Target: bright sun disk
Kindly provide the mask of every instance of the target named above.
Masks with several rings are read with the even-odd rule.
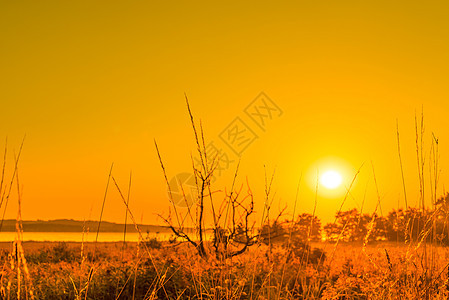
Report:
[[[324,173],[320,178],[320,183],[325,187],[329,189],[334,189],[340,186],[342,182],[342,176],[337,172],[332,170]]]

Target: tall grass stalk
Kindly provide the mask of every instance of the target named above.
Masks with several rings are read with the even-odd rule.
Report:
[[[145,250],[148,255],[157,275],[156,279],[152,282],[150,289],[153,288],[153,289],[151,294],[154,298],[157,291],[162,288],[166,296],[167,296],[163,283],[164,277],[160,272],[148,247],[146,243],[142,243]],[[128,203],[114,177],[112,175],[112,180],[128,212],[130,218],[133,223],[136,230],[138,232],[139,240],[142,241],[144,240],[141,230],[138,225],[131,210],[130,209]]]
[[[289,259],[289,255],[291,246],[292,238],[292,234],[294,226],[296,211],[298,200],[301,182],[302,180],[302,173],[299,179],[299,180],[299,181],[297,185],[293,210],[291,222],[289,230],[289,235],[287,243],[287,247],[286,252],[287,250],[287,255],[283,263],[282,268],[282,272],[281,279],[280,283],[278,287],[278,296],[277,294],[278,299],[280,299],[281,291],[281,289],[283,285],[285,273],[285,269],[287,265],[287,260]],[[313,221],[313,216],[312,218],[312,223]],[[313,226],[313,224],[310,225]],[[310,231],[309,234],[310,236]]]
[[[101,209],[100,216],[97,228],[95,241],[94,244],[94,248],[91,262],[93,263],[95,261],[97,248],[98,239],[103,215],[105,204],[107,197],[109,186],[110,181],[114,164],[112,163],[110,168],[103,200]],[[90,268],[88,279],[86,285],[85,300],[87,300],[89,288],[94,274],[94,265],[92,264],[91,269]]]
[[[405,180],[403,165],[402,158],[400,142],[399,122],[397,119],[396,121],[397,141],[399,161],[400,165],[401,176],[402,180],[402,185],[404,194],[404,198],[405,208],[408,209],[407,192]]]
[[[17,156],[15,158],[13,173],[9,184],[9,188],[5,186],[5,190],[1,197],[0,204],[0,210],[2,206],[4,203],[4,207],[2,217],[0,224],[0,232],[1,232],[3,225],[6,212],[13,185],[16,175],[16,173],[18,169],[18,165],[22,151],[25,139],[25,136],[24,136],[21,143]],[[4,159],[3,168],[5,167],[6,161],[6,152],[7,147],[5,144],[5,148]],[[3,174],[3,170],[2,169],[2,174]],[[2,181],[3,179],[3,175],[2,176]]]

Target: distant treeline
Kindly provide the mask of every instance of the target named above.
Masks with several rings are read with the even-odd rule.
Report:
[[[261,232],[262,241],[269,239],[273,242],[277,240],[281,241],[290,237],[301,240],[318,241],[324,240],[334,242],[338,240],[348,242],[364,241],[368,242],[375,241],[428,241],[437,242],[445,245],[449,245],[449,193],[438,199],[431,210],[427,209],[426,210],[410,207],[406,209],[393,210],[385,216],[381,216],[377,214],[362,214],[356,209],[337,212],[335,216],[335,221],[322,226],[319,218],[306,213],[299,215],[294,222],[285,222],[275,221],[270,224],[262,227]]]

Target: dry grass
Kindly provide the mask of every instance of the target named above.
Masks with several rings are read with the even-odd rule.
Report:
[[[156,269],[138,243],[130,243],[123,257],[121,243],[100,243],[95,246],[93,243],[85,244],[87,256],[92,255],[95,247],[97,260],[93,262],[82,263],[80,243],[61,244],[31,243],[24,243],[25,254],[28,264],[34,295],[37,299],[157,299],[361,299],[447,299],[449,295],[448,289],[447,264],[449,252],[445,247],[436,247],[435,272],[431,275],[424,267],[422,256],[418,251],[397,243],[379,243],[370,245],[362,252],[363,245],[342,243],[335,255],[331,265],[325,262],[320,266],[313,264],[304,265],[302,258],[294,255],[287,257],[285,248],[280,245],[261,245],[231,260],[221,262],[211,258],[207,261],[198,257],[193,246],[186,244],[174,245],[164,241],[161,248],[150,250],[160,272],[164,273],[163,288],[152,294],[152,284],[158,277]],[[4,263],[0,289],[4,298],[16,299],[18,284],[16,269],[8,263],[12,258],[8,245],[2,244],[1,258]],[[82,289],[91,268],[95,270],[95,276],[91,282],[87,297]],[[22,289],[22,298],[26,300],[26,290]],[[313,246],[324,247],[320,242]]]

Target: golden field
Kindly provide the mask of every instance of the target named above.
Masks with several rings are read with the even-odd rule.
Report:
[[[212,257],[205,259],[198,257],[194,249],[186,244],[149,240],[139,243],[59,243],[23,242],[23,252],[13,250],[11,243],[1,243],[2,260],[1,293],[3,299],[123,299],[446,299],[449,295],[447,262],[449,258],[449,251],[444,247],[427,246],[428,261],[432,264],[424,270],[424,249],[417,245],[409,247],[401,243],[376,243],[365,246],[360,243],[343,243],[339,245],[328,243],[314,243],[313,247],[325,249],[325,259],[321,262],[311,255],[307,264],[304,257],[295,252],[295,245],[258,245],[243,255],[220,261]],[[24,256],[18,259],[14,255]]]

